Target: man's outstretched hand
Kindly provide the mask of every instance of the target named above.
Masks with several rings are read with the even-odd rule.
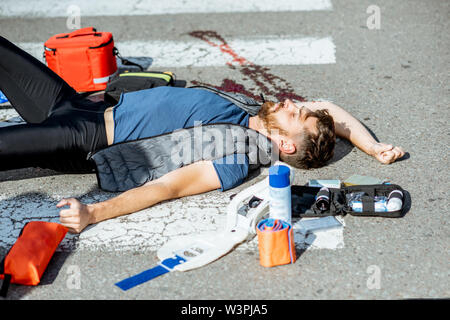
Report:
[[[371,153],[373,157],[374,157],[379,161],[384,164],[389,164],[404,156],[405,153],[402,148],[398,147],[394,147],[393,145],[381,143],[373,143]]]
[[[70,233],[79,233],[87,226],[91,223],[91,214],[88,206],[82,203],[78,200],[74,198],[70,198],[68,199],[62,199],[56,206],[59,208],[66,206],[70,207],[67,209],[62,209],[60,212],[60,221],[62,225],[68,228]]]
[[[181,167],[168,173],[157,179],[148,182],[141,186],[126,191],[115,197],[104,201],[86,205],[74,198],[63,199],[57,205],[58,208],[69,206],[60,211],[60,221],[62,225],[68,228],[70,233],[79,233],[89,225],[102,221],[145,209],[163,201],[199,194],[217,189],[221,186],[219,178],[211,161],[200,161]]]

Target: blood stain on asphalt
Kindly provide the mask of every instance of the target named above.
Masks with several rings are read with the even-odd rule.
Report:
[[[222,84],[218,86],[198,81],[191,81],[195,85],[203,85],[210,86],[223,91],[240,93],[248,96],[258,101],[261,101],[260,94],[275,97],[277,100],[282,101],[287,98],[298,101],[307,101],[304,97],[296,94],[288,81],[271,73],[270,68],[257,65],[238,55],[230,46],[223,37],[216,32],[210,31],[193,31],[188,34],[203,41],[210,45],[219,49],[225,54],[230,55],[232,61],[227,63],[227,66],[240,72],[244,78],[250,78],[258,88],[252,88],[252,91],[246,89],[245,86],[231,79],[223,79]]]

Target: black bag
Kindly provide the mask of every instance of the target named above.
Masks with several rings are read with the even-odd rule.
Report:
[[[112,78],[107,85],[104,97],[105,101],[113,104],[117,104],[122,93],[142,90],[162,86],[173,86],[175,82],[175,78],[172,72],[146,71],[140,72],[127,72],[121,73]]]
[[[394,184],[377,184],[373,185],[362,185],[348,186],[340,188],[328,188],[329,192],[329,206],[328,210],[322,211],[316,206],[316,197],[321,187],[302,186],[296,185],[291,186],[292,214],[293,217],[319,217],[349,214],[355,216],[366,216],[387,217],[396,218],[404,216],[406,207],[407,192],[399,186]],[[382,211],[384,212],[375,211],[375,196],[383,196],[388,197],[393,190],[398,190],[402,192],[403,196],[401,209],[396,211]],[[347,196],[361,191],[365,195],[361,197],[362,207],[362,212],[355,212],[349,205]]]

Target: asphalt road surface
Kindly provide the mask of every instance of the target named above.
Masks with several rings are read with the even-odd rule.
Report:
[[[449,273],[449,252],[450,234],[448,218],[449,162],[449,64],[450,60],[449,1],[385,1],[330,0],[312,9],[310,1],[304,1],[304,7],[279,9],[261,3],[260,9],[248,8],[227,12],[223,5],[201,11],[197,8],[189,10],[189,2],[178,10],[164,8],[155,15],[150,8],[123,4],[104,13],[101,8],[89,10],[88,1],[79,1],[81,27],[94,26],[99,30],[111,32],[123,56],[148,56],[154,60],[149,70],[171,70],[189,85],[200,82],[226,88],[233,87],[259,97],[260,92],[274,100],[286,95],[299,99],[327,99],[345,108],[363,122],[380,141],[401,146],[407,153],[404,158],[390,165],[383,165],[343,140],[338,142],[335,159],[324,168],[308,171],[296,170],[295,184],[304,184],[310,179],[345,179],[354,174],[386,179],[403,187],[410,194],[409,212],[400,219],[345,216],[342,243],[335,248],[296,248],[299,257],[295,264],[266,269],[260,265],[256,241],[242,245],[218,261],[193,271],[170,273],[125,292],[113,284],[153,266],[158,262],[155,251],[172,237],[223,228],[230,196],[260,180],[264,173],[254,176],[241,186],[223,193],[218,191],[166,202],[131,215],[99,223],[78,236],[68,235],[50,263],[40,285],[35,287],[12,285],[7,299],[273,299],[377,299],[442,298],[450,296]],[[115,195],[98,190],[95,174],[65,175],[46,170],[30,169],[0,172],[0,253],[5,253],[13,243],[23,225],[30,220],[58,221],[56,204],[62,197],[78,197],[85,202],[102,201]],[[25,0],[0,3],[0,35],[27,48],[40,58],[40,47],[52,34],[69,32],[66,8],[78,1],[67,2],[57,14],[50,10],[54,2],[43,3],[40,10],[27,7]],[[227,43],[237,54],[258,66],[249,70],[230,54],[205,41],[205,37],[220,44]],[[16,113],[4,104],[0,110],[2,120],[14,117]],[[373,15],[378,7],[380,14],[378,24]]]

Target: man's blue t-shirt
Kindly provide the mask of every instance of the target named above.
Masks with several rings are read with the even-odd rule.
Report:
[[[150,137],[197,125],[200,120],[202,124],[209,124],[223,122],[237,124],[248,127],[249,119],[249,114],[229,101],[210,91],[198,89],[170,87],[159,87],[155,88],[122,94],[118,103],[113,109],[114,115],[114,143]],[[222,159],[212,160],[221,184],[221,192],[241,184],[248,174],[248,157],[244,157],[245,163],[241,163],[243,158],[236,155],[230,155]]]

